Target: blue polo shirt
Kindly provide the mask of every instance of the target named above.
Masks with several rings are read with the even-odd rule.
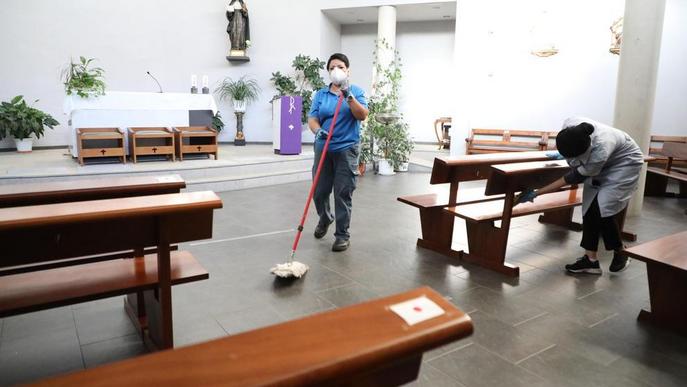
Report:
[[[345,150],[358,143],[360,139],[360,130],[361,122],[355,119],[346,100],[343,100],[328,150],[334,152]],[[332,122],[339,96],[330,91],[328,86],[317,91],[313,99],[309,116],[318,119],[323,130],[328,132]],[[367,101],[363,89],[354,85],[350,85],[349,91],[360,104],[367,108]],[[318,150],[322,149],[326,141],[326,137],[321,138],[318,136],[315,140],[315,145]]]

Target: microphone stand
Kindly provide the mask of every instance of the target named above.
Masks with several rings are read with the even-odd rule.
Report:
[[[157,84],[159,88],[159,93],[163,93],[162,87],[161,86],[159,82],[150,72],[151,71],[146,71],[147,75],[151,77]]]

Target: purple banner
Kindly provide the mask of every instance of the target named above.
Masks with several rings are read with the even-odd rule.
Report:
[[[301,139],[302,125],[301,121],[302,103],[302,98],[299,96],[285,96],[280,99],[281,108],[280,143],[280,149],[279,153],[283,155],[296,155],[301,153]]]

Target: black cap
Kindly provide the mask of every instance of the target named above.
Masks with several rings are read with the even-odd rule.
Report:
[[[588,123],[584,122],[575,126],[567,127],[559,132],[556,138],[556,145],[560,154],[566,158],[571,158],[579,156],[586,152],[591,144],[591,139],[590,135],[594,132],[594,127]]]

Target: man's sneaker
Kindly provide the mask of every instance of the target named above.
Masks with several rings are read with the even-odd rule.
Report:
[[[615,253],[611,264],[609,267],[609,270],[614,273],[619,272],[624,270],[628,267],[629,263],[629,260],[627,256],[621,254]]]
[[[329,226],[333,223],[333,220],[328,223],[329,224],[323,225],[319,223],[318,224],[314,230],[314,234],[315,238],[319,239],[323,238],[326,234]]]
[[[339,252],[347,250],[350,245],[350,241],[338,238],[337,237],[332,247],[332,251]]]
[[[603,274],[598,260],[594,261],[590,260],[586,254],[582,257],[577,259],[576,263],[566,265],[565,268],[568,272],[575,273]]]

